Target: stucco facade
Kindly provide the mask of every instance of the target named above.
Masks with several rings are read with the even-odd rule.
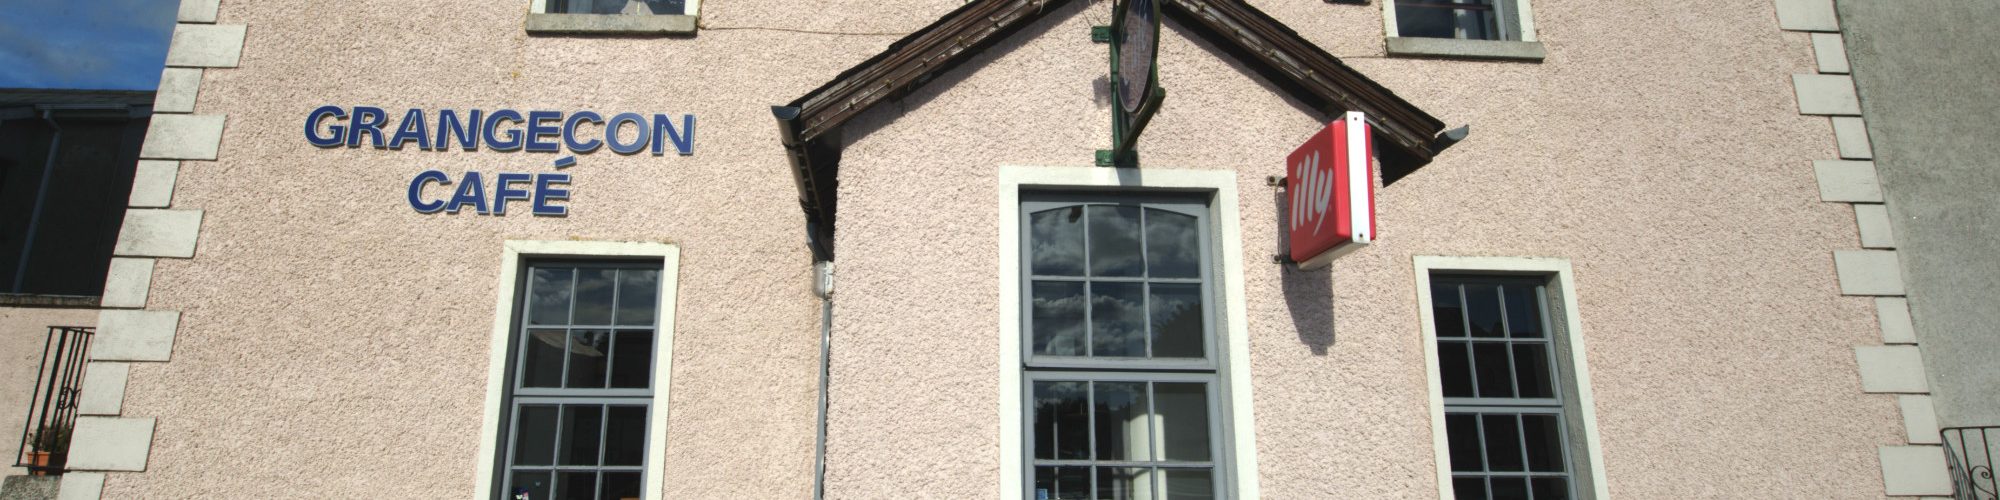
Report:
[[[700,4],[701,30],[692,37],[529,36],[526,0],[470,5],[394,2],[231,1],[183,26],[242,27],[239,60],[204,64],[192,116],[226,116],[213,159],[181,158],[169,210],[200,211],[193,258],[157,254],[143,310],[179,312],[168,361],[131,362],[120,417],[154,419],[141,471],[104,468],[104,498],[462,498],[477,488],[487,395],[493,303],[515,286],[496,275],[506,240],[669,242],[680,249],[665,463],[652,465],[667,498],[801,498],[813,495],[820,309],[793,180],[768,107],[806,93],[963,2],[714,0]],[[1417,256],[1539,257],[1572,263],[1579,334],[1585,337],[1606,491],[1615,498],[1882,498],[1885,486],[1876,447],[1905,443],[1896,398],[1863,392],[1854,347],[1882,343],[1871,297],[1842,296],[1831,251],[1858,247],[1850,205],[1822,202],[1811,161],[1836,157],[1827,119],[1800,115],[1789,75],[1814,71],[1808,35],[1778,30],[1770,0],[1675,2],[1534,1],[1534,29],[1547,54],[1541,63],[1385,57],[1381,5],[1265,0],[1248,2],[1449,125],[1472,124],[1472,136],[1378,193],[1381,240],[1321,271],[1300,271],[1269,260],[1283,248],[1283,192],[1266,185],[1290,151],[1329,120],[1174,20],[1164,26],[1159,68],[1168,99],[1139,144],[1140,170],[1228,171],[1235,177],[1237,240],[1215,242],[1240,252],[1241,320],[1248,395],[1257,489],[1235,492],[1274,498],[1435,498],[1439,490],[1415,260]],[[1002,167],[1090,167],[1095,150],[1111,146],[1105,46],[1090,42],[1091,26],[1108,23],[1111,1],[1071,2],[904,97],[866,112],[843,132],[824,489],[827,498],[990,498],[1002,482],[1002,327],[1000,262]],[[692,156],[580,154],[566,218],[413,212],[403,191],[417,171],[546,171],[555,154],[311,147],[299,134],[308,111],[326,105],[437,109],[501,108],[692,113],[701,121]]]

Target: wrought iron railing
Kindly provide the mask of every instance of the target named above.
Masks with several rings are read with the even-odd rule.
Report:
[[[78,411],[77,406],[94,328],[50,326],[48,335],[23,430],[15,467],[26,467],[32,475],[59,475],[63,473],[71,433]]]
[[[2000,456],[2000,427],[1957,427],[1942,429],[1942,437],[1953,482],[1955,500],[1991,500],[2000,499],[2000,482],[1995,482],[1995,458]]]

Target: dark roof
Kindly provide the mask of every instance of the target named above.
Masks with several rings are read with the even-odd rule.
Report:
[[[47,105],[102,105],[151,106],[154,101],[155,92],[151,91],[55,89],[17,88],[0,88],[0,107]]]
[[[828,135],[873,106],[910,92],[1071,0],[972,0],[791,103],[774,108],[808,222],[809,240],[815,260],[831,260],[839,145]],[[1167,0],[1166,14],[1253,68],[1284,91],[1312,107],[1329,113],[1352,110],[1365,112],[1374,124],[1385,180],[1392,181],[1429,162],[1437,150],[1435,139],[1443,129],[1443,123],[1330,55],[1278,21],[1241,0]]]

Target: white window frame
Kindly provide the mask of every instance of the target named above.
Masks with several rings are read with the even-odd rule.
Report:
[[[998,322],[1000,449],[999,498],[1008,499],[1026,498],[1024,386],[1021,309],[1020,197],[1023,190],[1064,189],[1205,192],[1213,193],[1210,210],[1216,267],[1215,298],[1220,303],[1216,346],[1224,351],[1217,356],[1218,398],[1214,403],[1223,419],[1218,470],[1231,498],[1258,498],[1259,491],[1251,388],[1241,234],[1236,172],[1223,170],[1132,169],[1093,167],[1049,167],[1001,166],[998,175],[998,274],[1000,301]]]
[[[1422,327],[1439,497],[1447,500],[1455,498],[1452,477],[1435,319],[1432,306],[1432,274],[1537,276],[1549,278],[1547,306],[1552,339],[1556,341],[1559,381],[1563,395],[1575,395],[1564,410],[1571,435],[1572,456],[1582,458],[1573,462],[1572,481],[1577,482],[1573,490],[1597,499],[1609,498],[1601,455],[1600,439],[1596,426],[1595,405],[1586,358],[1585,336],[1582,332],[1572,266],[1565,258],[1415,256],[1414,261],[1418,303]]]
[[[658,258],[661,265],[653,380],[654,395],[647,430],[648,439],[642,499],[660,500],[665,481],[662,477],[668,422],[673,353],[678,273],[678,246],[669,244],[645,242],[545,241],[509,240],[504,242],[489,357],[487,389],[476,468],[475,499],[493,499],[499,444],[508,441],[498,433],[505,409],[506,375],[512,363],[509,353],[521,291],[519,273],[525,269],[524,262],[531,259]]]
[[[1473,59],[1528,61],[1542,61],[1547,53],[1538,39],[1533,15],[1532,0],[1498,0],[1495,7],[1496,15],[1513,17],[1517,20],[1518,38],[1500,40],[1406,37],[1400,36],[1396,8],[1397,0],[1382,0],[1386,51],[1389,56],[1431,57]],[[1508,30],[1506,22],[1499,22],[1499,27],[1504,34]]]

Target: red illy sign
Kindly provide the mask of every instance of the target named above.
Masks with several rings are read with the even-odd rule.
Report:
[[[1373,155],[1369,126],[1361,112],[1347,112],[1308,140],[1288,156],[1287,189],[1290,195],[1289,222],[1290,257],[1303,269],[1323,268],[1336,258],[1371,243],[1375,237]]]

